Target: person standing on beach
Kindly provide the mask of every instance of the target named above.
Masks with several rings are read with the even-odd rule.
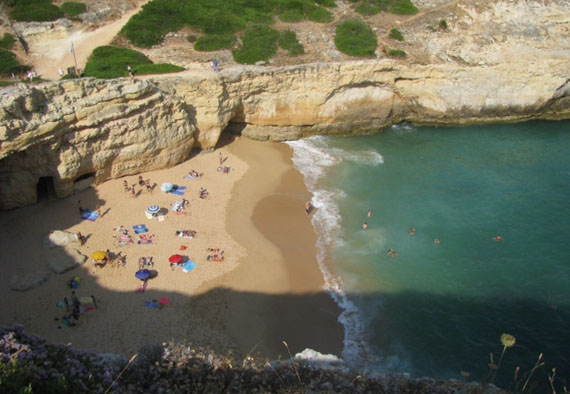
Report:
[[[307,216],[310,215],[310,214],[312,210],[312,206],[310,202],[306,202],[305,207],[305,212]]]

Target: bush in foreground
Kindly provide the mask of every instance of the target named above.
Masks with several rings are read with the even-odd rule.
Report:
[[[374,57],[377,44],[377,39],[375,34],[365,23],[358,21],[347,21],[336,27],[335,44],[340,51],[350,56],[365,57]]]
[[[130,66],[135,74],[154,74],[178,72],[184,70],[182,67],[166,64],[155,64],[143,54],[137,51],[125,48],[121,48],[110,46],[103,46],[95,49],[89,57],[84,72],[84,76],[109,79],[128,76],[127,66]]]
[[[348,369],[342,361],[313,364],[299,359],[275,362],[248,356],[243,360],[230,355],[224,356],[187,344],[168,343],[161,346],[145,346],[129,360],[119,356],[104,356],[89,352],[76,350],[68,346],[47,344],[43,339],[25,334],[22,325],[9,329],[0,328],[0,392],[7,394],[18,393],[55,393],[59,394],[106,393],[120,394],[157,393],[331,393],[345,394],[376,393],[453,393],[460,392],[496,394],[504,392],[491,385],[429,379],[413,379],[403,376],[384,376],[369,378],[365,373]]]

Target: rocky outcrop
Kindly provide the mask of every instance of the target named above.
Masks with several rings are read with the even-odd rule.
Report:
[[[114,80],[110,81],[83,79],[31,86],[22,86],[6,89],[0,95],[0,208],[11,208],[35,203],[37,196],[36,186],[40,178],[44,177],[53,183],[55,194],[59,197],[70,195],[74,189],[74,182],[90,175],[94,176],[96,182],[153,169],[168,167],[185,160],[194,145],[194,131],[193,120],[185,104],[173,96],[166,96],[152,84],[145,81]]]
[[[62,197],[72,193],[76,181],[91,175],[98,182],[153,169],[168,167],[185,160],[193,147],[208,149],[215,147],[222,132],[227,129],[239,129],[243,135],[253,139],[278,141],[318,134],[369,133],[401,121],[442,125],[570,118],[570,97],[568,93],[568,62],[541,60],[533,64],[517,63],[492,66],[461,66],[453,65],[407,66],[388,59],[355,62],[323,63],[269,69],[261,67],[238,67],[220,72],[192,72],[133,81],[122,79],[104,81],[85,79],[10,88],[0,91],[0,208],[7,209],[34,203],[37,198],[36,186],[41,177],[52,179],[57,196]]]

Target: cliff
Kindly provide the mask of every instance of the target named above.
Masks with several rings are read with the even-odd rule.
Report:
[[[531,119],[570,119],[570,82],[566,60],[538,60],[534,63],[523,62],[488,66],[465,66],[446,64],[425,66],[400,64],[391,60],[378,60],[332,63],[319,63],[278,68],[236,67],[220,72],[191,72],[132,81],[127,79],[105,80],[82,79],[7,88],[0,92],[0,209],[9,209],[34,203],[37,199],[37,184],[41,177],[53,181],[55,194],[60,198],[72,194],[76,180],[92,176],[96,182],[149,170],[171,166],[186,159],[193,148],[214,149],[223,130],[237,130],[251,139],[280,141],[318,134],[343,134],[376,132],[392,124],[405,121],[421,124],[442,125],[525,121]]]

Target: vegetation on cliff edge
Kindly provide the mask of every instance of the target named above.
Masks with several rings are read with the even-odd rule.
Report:
[[[184,70],[184,68],[169,64],[155,64],[142,53],[131,49],[108,46],[102,46],[95,49],[89,57],[85,67],[84,76],[100,78],[112,78],[125,77],[129,76],[128,69],[129,65],[132,69],[134,75],[170,73],[177,72]]]

